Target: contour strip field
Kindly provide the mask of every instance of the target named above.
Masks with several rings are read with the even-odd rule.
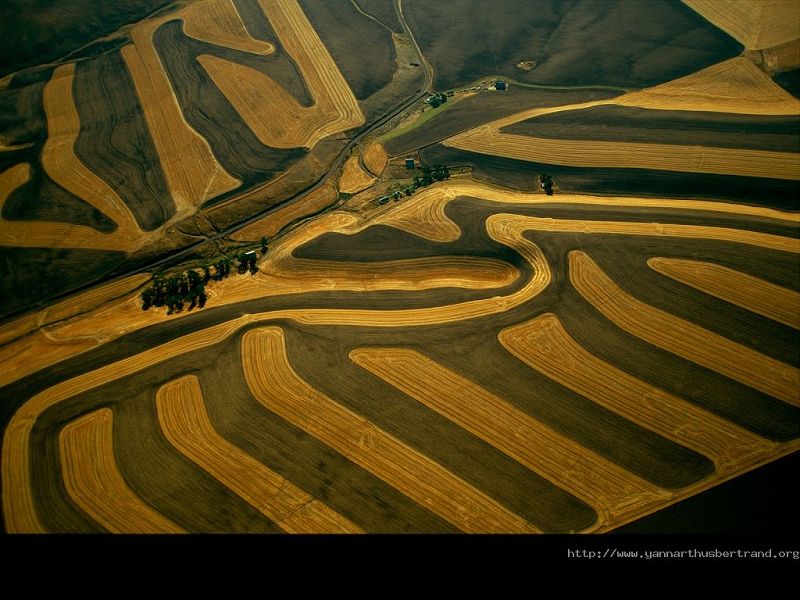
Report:
[[[187,375],[163,385],[157,392],[156,401],[159,422],[166,437],[179,451],[230,489],[288,533],[357,533],[362,531],[351,522],[305,492],[218,434],[211,423],[205,409],[201,388],[197,376]]]
[[[449,471],[364,418],[335,402],[300,379],[289,363],[282,330],[276,327],[247,331],[242,339],[242,353],[245,376],[253,395],[268,409],[310,434],[412,499],[466,532],[520,532],[535,533],[537,529]]]
[[[444,213],[445,206],[457,197],[473,197],[488,201],[524,205],[546,205],[552,203],[546,196],[498,188],[467,180],[452,180],[423,189],[407,201],[396,204],[373,220],[360,221],[352,214],[333,212],[316,219],[278,241],[261,265],[261,272],[254,277],[230,279],[208,289],[216,306],[272,295],[350,289],[363,289],[364,279],[334,280],[321,270],[316,278],[307,271],[301,281],[295,281],[297,261],[291,256],[294,249],[324,233],[335,232],[354,234],[374,224],[385,223],[437,241],[454,241],[461,231]],[[0,385],[4,385],[44,367],[116,338],[125,333],[163,322],[163,315],[156,310],[142,311],[136,298],[129,298],[97,310],[73,322],[49,328],[49,340],[38,335],[35,342],[29,338],[3,347],[3,353],[8,359],[5,370],[0,370]],[[709,239],[753,245],[793,253],[800,253],[800,240],[739,229],[692,225],[574,220],[494,215],[489,222],[489,234],[499,241],[519,250],[531,261],[537,276],[550,272],[543,257],[535,251],[526,254],[527,240],[511,237],[495,237],[499,229],[494,226],[507,218],[524,224],[528,230],[680,237],[695,239]],[[582,206],[614,206],[706,211],[727,214],[767,218],[794,225],[800,221],[800,215],[762,207],[696,200],[667,200],[561,194],[558,201]],[[481,309],[492,313],[514,307],[517,295],[461,305],[455,314],[457,319],[480,315]],[[438,309],[432,313],[401,313],[405,315],[431,314],[431,323],[442,313]],[[440,307],[444,313],[451,313],[453,307]],[[539,278],[537,285],[546,285],[545,278]],[[181,313],[171,318],[179,318],[191,313]],[[380,280],[372,279],[373,290]],[[416,323],[417,317],[405,317]]]
[[[640,512],[662,504],[669,495],[664,491],[557,432],[495,395],[414,350],[397,348],[359,348],[350,353],[351,360],[443,416],[590,505],[598,514],[598,521],[586,531],[608,527],[619,520],[629,520]]]
[[[339,182],[339,189],[341,192],[354,194],[363,190],[370,186],[376,179],[360,167],[358,155],[354,153],[345,162]]]
[[[651,257],[647,262],[649,267],[659,273],[706,293],[796,329],[800,329],[800,294],[793,291],[741,272],[717,264],[685,259],[658,257]]]
[[[184,533],[183,529],[142,501],[127,485],[116,464],[113,445],[113,412],[106,408],[84,415],[66,425],[59,436],[59,446],[64,482],[69,497],[85,512],[111,533]]]
[[[649,305],[634,298],[613,281],[582,251],[575,250],[569,253],[569,268],[570,280],[577,291],[610,320],[625,331],[670,352],[793,405],[800,405],[800,372],[795,368]]]

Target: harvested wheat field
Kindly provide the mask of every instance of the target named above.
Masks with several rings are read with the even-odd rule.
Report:
[[[356,127],[364,122],[364,117],[353,94],[330,55],[298,5],[287,1],[260,3],[287,51],[298,65],[314,102],[310,107],[301,106],[295,98],[268,76],[245,65],[228,61],[209,55],[199,57],[200,62],[215,83],[264,145],[277,148],[314,147],[321,138]]]
[[[184,24],[184,30],[189,36],[218,45],[255,54],[266,55],[274,53],[276,48],[270,42],[254,39],[248,31],[238,11],[234,0],[216,0],[189,4],[182,13]]]
[[[382,145],[380,143],[376,142],[369,145],[364,152],[362,157],[364,165],[372,174],[379,177],[383,172],[388,162],[388,156]]]
[[[255,510],[266,523],[285,531],[370,531],[363,502],[354,505],[351,495],[322,499],[295,466],[291,478],[263,461],[260,448],[224,437],[201,391],[204,374],[187,376],[180,366],[201,356],[228,356],[213,349],[240,339],[243,376],[252,399],[324,450],[336,453],[356,472],[369,474],[399,498],[430,511],[442,524],[464,531],[609,531],[796,449],[796,430],[764,437],[795,409],[796,369],[703,328],[653,308],[623,293],[586,261],[575,241],[621,236],[635,244],[667,244],[672,239],[688,248],[732,244],[774,256],[797,256],[797,239],[735,227],[761,218],[775,232],[797,230],[797,216],[769,209],[704,202],[614,199],[616,221],[601,220],[610,200],[576,196],[555,205],[543,196],[493,188],[467,180],[440,183],[367,222],[333,211],[282,238],[265,260],[257,277],[220,283],[218,313],[185,314],[174,323],[199,323],[193,333],[180,326],[152,345],[147,335],[137,337],[135,354],[114,355],[120,335],[102,324],[117,322],[120,309],[140,314],[138,328],[164,319],[122,299],[48,329],[65,340],[60,357],[36,353],[33,367],[77,355],[85,365],[97,351],[106,356],[107,365],[46,384],[17,410],[5,431],[3,457],[4,516],[8,531],[48,531],[53,517],[66,524],[70,502],[92,504],[92,522],[103,529],[136,530],[137,518],[111,523],[98,500],[75,488],[47,512],[37,508],[34,491],[48,470],[30,445],[35,424],[63,410],[67,399],[103,397],[103,389],[126,377],[163,377],[151,408],[170,445],[163,450],[187,457],[208,483]],[[706,392],[728,403],[730,390],[758,389],[764,396],[735,423],[650,382],[648,373],[627,373],[567,333],[577,315],[558,301],[575,293],[572,286],[613,323],[669,351],[676,361],[690,361],[708,368],[703,387],[720,375],[730,379],[723,390]],[[440,255],[354,263],[337,249],[338,259],[306,258],[302,250],[316,239],[338,234],[356,250],[361,238],[382,227],[403,234],[416,214]],[[427,434],[426,420],[414,419],[421,438],[410,444],[408,431],[363,408],[388,393],[379,389],[357,401],[337,391],[337,378],[308,381],[319,360],[357,366],[348,381],[376,376],[405,399],[393,409],[402,413],[420,405],[435,414],[442,432]],[[506,492],[485,492],[494,485],[430,446],[457,433],[491,449],[484,467],[504,481],[506,469],[524,469],[549,491],[539,507],[518,505]],[[461,364],[461,354],[430,354],[443,326],[498,366],[517,355],[526,368],[487,380]],[[600,431],[588,437],[563,421],[557,404],[574,401],[573,393],[609,416],[593,421]],[[296,354],[297,330],[340,340],[323,353]],[[650,438],[651,463],[629,462],[619,452],[640,442]],[[574,517],[554,521],[544,511],[555,511],[568,498],[586,508]],[[661,206],[664,223],[625,221],[639,210]],[[552,250],[564,244],[571,260],[570,279],[564,279]],[[545,379],[534,388],[542,403],[532,414],[526,400],[534,375]],[[684,213],[705,215],[707,226],[667,222]],[[687,465],[686,451],[697,465],[675,480],[661,470]],[[72,346],[97,323],[90,346]],[[475,230],[474,218],[485,225],[492,242]],[[28,385],[25,379],[11,377],[5,389]],[[230,421],[224,431],[239,431],[248,421]],[[192,529],[171,515],[170,522],[183,529]],[[377,294],[367,307],[356,299]],[[586,221],[586,211],[595,212],[599,220]],[[626,442],[607,443],[624,432]],[[760,419],[757,434],[747,423]],[[559,318],[541,313],[554,307]],[[572,209],[581,219],[565,218]]]
[[[707,293],[794,328],[800,330],[800,295],[796,292],[743,273],[716,264],[660,257],[648,258],[648,266],[660,273]]]
[[[338,185],[340,191],[346,193],[354,194],[365,189],[371,185],[376,180],[364,170],[359,163],[359,158],[357,154],[354,154],[349,157],[344,166]]]
[[[632,297],[601,271],[588,255],[579,251],[570,253],[570,279],[578,291],[609,319],[627,331],[667,350],[794,405],[800,405],[800,370],[733,343],[726,339],[647,305]]]
[[[101,409],[68,424],[60,434],[60,451],[65,483],[68,493],[78,505],[101,524],[111,533],[180,533],[184,531],[148,506],[132,493],[126,484],[114,461],[113,438],[113,412],[108,409]]]
[[[754,50],[772,47],[800,37],[797,24],[800,20],[800,5],[793,0],[728,0],[724,3],[717,0],[682,0],[689,6],[711,22],[734,37],[747,48]]]
[[[162,429],[169,440],[179,451],[206,470],[289,533],[358,533],[360,529],[274,472],[221,437],[213,428],[204,409],[202,391],[196,376],[187,376],[161,387],[157,396],[157,408]]]

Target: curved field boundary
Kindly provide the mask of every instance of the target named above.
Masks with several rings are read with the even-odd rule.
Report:
[[[745,57],[735,57],[689,75],[646,89],[629,93],[614,99],[617,104],[657,109],[722,112],[761,115],[796,115],[800,110],[800,101],[775,83],[772,79]]]
[[[375,178],[361,168],[358,155],[354,152],[347,160],[344,165],[341,176],[338,183],[339,191],[346,193],[355,194],[371,186],[374,182]]]
[[[220,342],[248,323],[263,322],[275,319],[289,319],[308,324],[328,324],[376,327],[417,326],[444,323],[501,313],[533,299],[549,285],[551,278],[549,266],[539,247],[522,236],[526,230],[552,230],[555,220],[497,214],[486,220],[487,233],[495,240],[517,250],[532,267],[533,277],[518,291],[508,295],[422,309],[378,310],[354,309],[326,309],[282,310],[246,315],[216,326],[190,334],[64,382],[38,393],[21,406],[10,420],[3,439],[2,467],[4,512],[8,531],[42,531],[34,509],[30,484],[30,463],[28,445],[32,426],[43,411],[77,394],[175,357]],[[630,223],[613,223],[592,222],[593,229],[614,233],[649,235],[663,234],[681,237],[719,239],[747,243],[798,252],[800,245],[797,240],[724,228]],[[154,312],[144,313],[133,302],[126,302],[63,328],[64,333],[93,331],[105,341],[113,340],[123,334],[161,321],[162,317]],[[311,223],[308,227],[289,236],[272,257],[290,256],[294,247],[327,231],[348,230],[355,232],[369,224],[358,224],[355,217],[333,213]],[[29,354],[28,360],[14,362],[2,375],[3,384],[10,383],[49,364],[79,354],[84,348],[74,348],[66,343],[55,348],[44,363],[38,361],[38,353]],[[478,184],[451,185],[438,188],[501,202],[527,202],[534,195],[489,188]],[[254,281],[249,278],[239,278],[231,284],[232,292],[221,300],[226,303],[269,294],[272,288],[264,282],[281,281],[277,278]],[[735,212],[736,206],[706,202],[642,200],[627,200],[630,206],[674,206]],[[798,216],[768,209],[742,207],[746,214],[770,216],[793,222]],[[558,221],[562,231],[590,232],[584,222]],[[586,204],[601,204],[609,200],[587,197]],[[116,323],[124,323],[122,330]],[[17,344],[5,347],[15,349]]]
[[[242,183],[226,172],[216,159],[208,142],[190,126],[184,117],[163,65],[153,44],[153,33],[162,24],[180,17],[180,13],[142,22],[131,30],[131,37],[134,43],[124,46],[121,51],[130,73],[170,191],[178,211],[172,220],[179,220],[194,213],[196,207],[209,199],[234,189]]]
[[[382,145],[378,142],[374,142],[367,147],[363,154],[362,159],[365,167],[374,175],[379,178],[388,164],[388,156]]]
[[[456,194],[446,187],[438,188],[427,188],[417,192],[411,200],[401,203],[374,219],[371,223],[387,225],[430,240],[440,242],[454,242],[461,236],[461,228],[445,215],[445,206],[455,198]]]
[[[286,205],[234,233],[231,238],[238,241],[258,240],[262,237],[271,238],[292,222],[320,211],[334,202],[338,196],[333,184],[326,183],[301,198]]]
[[[800,3],[793,0],[699,0],[682,0],[690,7],[706,19],[733,37],[747,48],[753,50],[768,48],[800,37],[798,26],[800,22]]]
[[[328,287],[363,291],[392,290],[422,290],[445,287],[455,287],[463,289],[488,289],[504,287],[513,283],[519,278],[520,272],[512,265],[502,260],[480,257],[458,256],[442,256],[368,263],[353,263],[330,261],[296,259],[292,277],[295,282],[302,282],[305,276],[317,281],[322,273],[330,280]]]
[[[349,284],[360,290],[364,279],[349,283],[332,279],[322,272],[314,280],[307,273],[302,282],[295,282],[293,250],[320,235],[331,231],[354,234],[374,224],[383,223],[403,228],[412,233],[440,241],[452,241],[459,236],[459,227],[445,216],[444,207],[456,197],[465,196],[501,203],[537,205],[553,204],[546,196],[498,188],[467,180],[436,184],[419,192],[407,201],[395,205],[372,221],[359,221],[354,215],[335,212],[317,218],[279,240],[263,263],[259,274],[254,277],[231,279],[209,289],[217,305],[281,294],[348,289]],[[42,368],[133,331],[162,322],[164,316],[156,311],[142,311],[135,300],[128,300],[94,312],[82,319],[50,328],[48,341],[38,334],[2,348],[6,369],[0,370],[0,385],[8,384]],[[788,238],[729,228],[649,223],[558,220],[548,218],[510,217],[513,221],[523,219],[529,230],[564,231],[579,233],[617,233],[627,235],[665,235],[695,239],[714,239],[754,245],[789,252],[800,252],[800,242]],[[800,215],[767,208],[710,201],[645,199],[624,197],[603,197],[561,194],[558,201],[579,205],[595,206],[650,207],[674,210],[688,209],[767,218],[793,224],[800,223]],[[429,322],[436,322],[436,318],[469,318],[480,315],[482,310],[496,313],[516,305],[520,297],[512,296],[461,305],[456,311],[451,307],[443,307]],[[537,274],[549,273],[544,257],[525,240],[511,234],[503,243],[523,252]],[[411,324],[420,324],[426,314],[412,311],[402,313]],[[542,287],[527,288],[521,298],[534,297]],[[352,312],[346,312],[356,324],[370,317],[357,316]],[[495,214],[490,223],[500,224],[504,217]],[[87,345],[86,331],[94,337],[95,342]],[[538,281],[537,286],[546,285],[548,276]],[[175,319],[191,313],[182,313],[171,318]],[[335,311],[325,318],[335,319]],[[64,342],[56,345],[56,336]],[[426,215],[417,221],[417,215]]]
[[[213,427],[206,412],[200,384],[196,376],[188,375],[164,384],[157,392],[156,399],[158,419],[163,432],[172,445],[193,462],[238,495],[288,533],[360,533],[361,529],[272,470],[221,436]]]
[[[541,475],[556,485],[590,505],[598,513],[598,520],[586,532],[609,527],[621,520],[630,521],[642,512],[662,505],[670,495],[666,492],[564,436],[479,386],[414,350],[397,348],[359,348],[349,354],[352,361],[499,450],[529,469]]]
[[[357,101],[330,54],[311,25],[297,2],[282,0],[260,0],[261,7],[268,18],[288,55],[293,58],[303,76],[315,104],[310,107],[302,107],[295,98],[268,76],[247,66],[208,55],[199,56],[200,62],[215,84],[230,102],[259,140],[265,145],[277,148],[313,147],[322,138],[362,125],[365,120]]]
[[[2,361],[2,345],[22,336],[38,328],[74,317],[84,312],[90,311],[111,301],[131,293],[151,278],[148,272],[127,277],[115,282],[100,285],[88,291],[44,309],[34,314],[17,319],[0,327],[0,364]]]
[[[248,32],[232,0],[213,0],[215,1],[197,2],[189,4],[182,12],[184,23],[184,31],[188,36],[217,45],[258,55],[268,55],[275,52],[275,46],[268,42],[255,39]]]
[[[574,340],[566,331],[556,315],[548,313],[532,320],[502,330],[497,337],[508,351],[534,369],[581,395],[637,424],[679,444],[696,451],[713,460],[718,474],[724,475],[740,470],[743,464],[763,459],[774,452],[776,445],[682,399],[661,390],[627,373],[592,354]]]
[[[665,350],[795,406],[800,405],[800,370],[771,358],[638,300],[626,292],[612,280],[582,251],[575,250],[569,253],[569,273],[572,284],[579,293],[613,323],[629,333]]]
[[[335,117],[335,121],[326,127],[333,133],[346,130],[362,124],[365,118],[353,93],[327,48],[307,18],[297,0],[259,0],[260,5],[281,41],[285,50],[296,62],[316,103],[322,113],[330,111]],[[318,129],[325,130],[325,126],[315,125]]]
[[[282,319],[291,319],[301,323],[347,325],[374,327],[425,326],[432,324],[447,323],[504,312],[534,298],[550,284],[551,271],[539,247],[522,237],[525,227],[515,215],[493,215],[487,221],[487,231],[492,238],[515,249],[531,264],[534,275],[522,288],[512,294],[423,309],[376,310],[362,309],[291,309],[246,315],[183,337],[60,383],[35,395],[20,407],[8,423],[4,434],[2,455],[3,507],[7,531],[12,532],[43,532],[44,528],[36,515],[31,489],[29,443],[31,430],[38,417],[47,409],[73,396],[183,354],[219,343],[247,324]],[[14,381],[23,375],[14,368],[6,376],[7,381]],[[132,316],[142,315],[143,311],[128,303]],[[65,345],[59,352],[61,358],[71,355]],[[30,366],[20,363],[21,373],[32,372]],[[149,318],[145,315],[143,322],[154,322],[158,315]],[[98,317],[102,323],[107,317],[100,312]],[[125,322],[126,330],[131,331],[131,323]],[[264,295],[264,288],[259,285],[260,295]]]
[[[116,233],[104,234],[90,227],[49,221],[14,221],[4,219],[0,216],[0,245],[15,247],[33,247],[52,248],[69,247],[116,251],[122,250],[131,251],[139,244],[137,239],[120,240]],[[20,163],[0,173],[0,214],[7,199],[15,190],[30,180],[30,164]]]
[[[106,408],[85,415],[69,423],[63,428],[59,437],[59,448],[65,487],[70,498],[87,514],[112,533],[186,533],[183,529],[141,500],[127,485],[115,462],[113,443],[113,412]]]
[[[444,144],[468,151],[532,162],[570,166],[617,168],[622,167],[631,168],[800,180],[800,154],[788,152],[671,144],[622,142],[611,142],[591,140],[567,140],[501,133],[492,126],[483,126],[445,140]]]
[[[116,223],[118,228],[114,233],[121,247],[126,243],[136,242],[138,237],[142,233],[130,209],[115,191],[103,180],[85,166],[76,155],[74,149],[81,125],[72,90],[73,86],[75,63],[68,63],[55,69],[43,92],[43,105],[47,120],[48,136],[43,148],[41,158],[42,166],[51,179],[78,197],[83,199]]]
[[[276,327],[248,331],[242,338],[242,354],[245,377],[254,397],[268,409],[321,441],[421,505],[466,532],[536,533],[537,529],[440,465],[361,416],[340,405],[312,387],[298,376],[289,363],[282,330]]]
[[[647,262],[649,267],[659,273],[706,293],[796,329],[800,329],[800,294],[793,291],[741,272],[717,264],[692,260],[660,257],[651,257]]]

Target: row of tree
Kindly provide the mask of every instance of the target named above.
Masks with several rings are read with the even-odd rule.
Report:
[[[159,307],[166,306],[169,314],[182,311],[185,303],[189,305],[187,310],[191,310],[197,306],[201,308],[205,305],[207,298],[205,291],[206,280],[197,271],[191,270],[184,273],[164,278],[156,274],[152,286],[141,292],[142,310],[147,310],[152,306]]]
[[[416,175],[413,179],[411,184],[403,189],[402,193],[398,190],[391,195],[395,200],[399,200],[404,193],[407,197],[412,195],[418,188],[428,186],[437,181],[442,181],[450,178],[449,168],[445,165],[438,164],[432,167],[425,166],[421,167],[422,175]]]
[[[194,270],[189,270],[180,274],[166,277],[159,274],[155,275],[152,285],[141,293],[142,310],[148,310],[151,306],[159,307],[166,306],[169,314],[182,311],[187,303],[189,311],[196,307],[203,308],[207,300],[205,287],[211,279],[219,281],[228,277],[231,271],[231,260],[225,256],[216,261],[207,263],[202,268],[202,274]],[[240,252],[237,257],[238,263],[237,267],[238,273],[242,274],[249,270],[254,275],[258,270],[256,265],[257,257],[255,253]],[[268,248],[266,238],[261,237],[261,248],[262,254],[266,254]]]

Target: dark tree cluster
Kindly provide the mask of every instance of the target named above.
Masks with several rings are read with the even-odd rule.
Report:
[[[446,94],[441,93],[436,93],[426,98],[425,102],[429,104],[432,108],[436,108],[442,104],[446,103],[448,99]]]
[[[412,183],[404,188],[402,192],[399,190],[390,195],[395,201],[399,200],[404,194],[407,197],[412,196],[418,188],[428,186],[437,181],[442,181],[450,178],[449,168],[445,165],[438,165],[431,167],[425,166],[421,167],[422,175],[416,175],[413,179]]]
[[[152,285],[143,292],[141,296],[143,310],[147,310],[152,306],[160,307],[166,305],[168,314],[182,311],[186,303],[189,311],[196,307],[203,308],[207,300],[204,277],[194,270],[183,273],[164,278],[156,276]]]
[[[243,274],[249,270],[251,274],[255,274],[258,270],[256,265],[257,257],[256,252],[250,253],[243,252],[238,255],[237,259],[239,263],[237,268],[239,274]]]
[[[551,176],[547,174],[541,174],[539,178],[541,187],[547,195],[553,196],[553,180]]]

